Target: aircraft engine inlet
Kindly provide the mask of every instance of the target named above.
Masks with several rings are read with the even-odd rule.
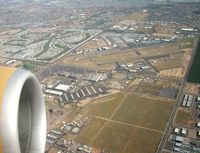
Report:
[[[39,83],[35,76],[32,73],[22,69],[18,69],[7,67],[0,67],[0,153],[44,153],[45,148],[46,134],[46,122],[45,105],[41,88]]]

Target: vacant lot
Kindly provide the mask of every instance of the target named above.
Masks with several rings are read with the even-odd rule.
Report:
[[[93,39],[89,41],[82,45],[78,50],[85,50],[96,49],[100,47],[104,47],[108,45],[106,43],[103,39]]]
[[[126,62],[124,63],[130,62],[134,62],[132,61],[138,58],[138,56],[132,51],[130,51],[126,52],[119,49],[114,50],[119,52],[111,52],[108,54],[102,54],[97,56],[93,56],[90,58],[100,64],[103,63],[119,62]]]
[[[93,101],[91,108],[86,115],[90,116],[89,122],[77,138],[77,141],[86,144],[112,152],[119,153],[155,153],[159,144],[161,138],[167,122],[169,115],[174,104],[174,101],[167,101],[159,100],[148,97],[144,97],[137,95],[128,95],[124,93],[118,93],[113,95],[100,98]]]
[[[68,65],[87,68],[96,69],[111,70],[115,65],[115,63],[108,63],[102,64],[98,64],[93,60],[92,60],[88,57],[83,57],[76,55],[78,56],[65,56],[58,61],[58,64],[66,64]]]
[[[168,44],[159,46],[151,47],[153,46],[149,47],[140,48],[139,51],[141,55],[148,55],[148,56],[152,55],[155,56],[153,55],[167,54],[171,53],[178,52],[179,48],[179,44],[178,46],[176,42],[176,44]]]
[[[194,119],[193,119],[191,114],[190,113],[190,112],[185,111],[181,110],[177,110],[175,120],[175,124],[181,126],[186,127],[190,127],[191,125],[194,121]]]
[[[94,147],[95,146],[99,148],[104,148],[106,150],[113,152],[118,152],[122,153],[125,145],[130,137],[130,135],[132,132],[132,128],[131,126],[121,125],[116,123],[108,122],[104,128],[103,129],[101,133],[97,138],[94,143]]]
[[[105,97],[98,100],[94,100],[96,101],[94,105],[93,105],[91,110],[90,110],[88,114],[90,115],[97,116],[105,118],[109,118],[113,113],[116,109],[117,107],[122,101],[125,96],[125,95],[121,93],[117,93],[117,94]]]
[[[157,132],[144,130],[143,129],[133,128],[132,135],[129,140],[129,141],[124,149],[123,153],[155,153],[158,147],[162,134]]]
[[[139,126],[148,128],[162,131],[164,130],[169,117],[171,111],[174,104],[174,102],[170,101],[164,101],[153,99],[142,97],[135,95],[131,95],[133,96],[128,96],[127,98],[118,110],[112,119],[116,121],[122,122],[125,123],[137,125]]]
[[[77,140],[82,143],[87,144],[94,146],[98,148],[102,148],[109,151],[117,153],[155,153],[159,144],[162,134],[162,133],[151,131],[130,126],[109,121],[105,123],[105,121],[98,119],[92,119],[90,124],[86,127],[80,135]]]
[[[161,88],[162,90],[162,86],[157,85],[153,84],[155,85],[149,84],[142,84],[138,87],[137,91],[142,93],[149,94],[156,96],[158,96],[160,93]]]
[[[170,69],[183,67],[182,66],[182,59],[181,58],[179,59],[168,59],[160,60],[152,64],[153,66],[154,67],[159,71]]]
[[[184,60],[182,59],[185,59],[185,55],[182,53],[173,53],[171,54],[167,55],[169,56],[164,56],[162,57],[149,60],[149,61],[153,67],[159,71],[168,70],[168,69],[183,68],[184,66],[183,62]]]
[[[182,47],[185,48],[193,48],[194,47],[195,39],[196,38],[187,37],[185,38],[183,38],[181,44]]]
[[[90,119],[89,123],[84,129],[78,137],[77,139],[80,143],[87,144],[92,144],[94,141],[95,137],[99,130],[104,125],[106,121],[101,119],[93,118],[91,119]]]
[[[140,12],[142,13],[134,13],[129,15],[124,19],[129,20],[138,21],[136,22],[144,21],[146,17],[148,17],[149,14],[148,13],[144,13]]]

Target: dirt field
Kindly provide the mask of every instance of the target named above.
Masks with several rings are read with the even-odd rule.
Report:
[[[162,88],[162,86],[160,86],[153,84],[155,85],[147,84],[142,84],[138,87],[137,91],[141,93],[150,94],[156,96],[158,96],[160,92],[160,91]]]
[[[172,28],[168,26],[169,27],[163,26],[156,26],[154,29],[155,32],[154,35],[162,37],[166,37],[171,38],[172,37],[174,32],[175,32],[175,29],[172,29]]]
[[[113,117],[112,120],[113,120],[126,123],[129,124],[137,125],[143,127],[160,131],[163,131],[165,127],[170,113],[174,104],[174,102],[170,101],[164,101],[153,99],[141,97],[136,95],[131,95],[133,96],[128,96],[127,98],[117,111]]]
[[[182,58],[176,59],[169,59],[165,58],[167,59],[160,59],[153,63],[152,62],[153,67],[154,67],[159,71],[170,69],[183,67],[182,66]]]
[[[159,74],[161,75],[159,76],[170,77],[181,78],[179,79],[183,78],[184,74],[184,69],[182,68],[172,68],[174,69],[161,70]]]
[[[176,114],[175,121],[174,121],[176,125],[190,128],[194,124],[195,120],[193,119],[191,114],[189,114],[191,113],[180,109],[178,110],[177,110]]]
[[[111,96],[108,96],[96,99],[91,109],[87,114],[90,118],[89,122],[77,138],[77,141],[86,144],[99,148],[113,152],[120,153],[155,153],[163,133],[166,124],[171,110],[174,104],[174,101],[164,101],[155,99],[148,97],[142,97],[138,95],[127,95],[122,93],[118,93]],[[141,146],[141,143],[145,145],[146,147]]]
[[[169,79],[165,79],[157,78],[155,82],[156,85],[161,86],[167,88],[179,88],[180,87],[180,83],[179,85],[178,80],[174,79],[175,80],[170,79],[169,81]]]
[[[108,96],[100,99],[95,100],[95,104],[93,104],[92,108],[88,113],[88,115],[99,116],[105,118],[109,118],[113,113],[119,105],[124,97],[125,97],[125,95],[121,93],[116,93],[118,94]]]
[[[78,50],[85,50],[94,49],[107,46],[106,41],[105,43],[104,39],[93,39],[89,41],[81,46]]]
[[[159,144],[162,134],[160,133],[155,132],[151,131],[141,130],[143,129],[134,128],[132,132],[132,135],[130,139],[129,138],[129,142],[126,146],[126,149],[124,149],[124,153],[155,153]]]
[[[162,54],[173,53],[178,51],[179,47],[179,45],[175,44],[168,44],[164,45],[158,46],[151,47],[153,46],[149,47],[145,47],[140,49],[138,49],[141,55],[149,55],[147,56],[154,55],[158,55],[162,53]]]
[[[124,63],[133,62],[133,60],[138,58],[138,56],[133,52],[121,52],[121,50],[118,51],[120,52],[114,52],[109,54],[105,54],[97,56],[96,56],[91,57],[92,59],[98,63],[106,63],[115,62],[119,62],[123,63],[124,61]]]
[[[199,85],[187,83],[184,89],[186,91],[184,92],[195,94],[199,94],[200,91],[199,86]]]
[[[93,118],[91,118],[88,125],[87,125],[78,137],[77,139],[80,143],[87,144],[92,144],[94,140],[96,135],[101,127],[105,124],[106,121],[101,119]]]
[[[58,64],[65,64],[73,66],[83,67],[86,68],[98,69],[111,70],[114,66],[115,68],[115,63],[111,63],[99,64],[97,66],[97,63],[89,58],[89,57],[72,56],[71,56],[66,56],[62,58],[58,61]]]
[[[195,43],[195,38],[191,38],[187,37],[189,38],[183,38],[181,44],[182,47],[185,48],[193,48]]]
[[[128,15],[125,19],[125,20],[129,20],[138,21],[136,22],[144,21],[146,17],[148,17],[149,14],[147,13],[135,13]]]

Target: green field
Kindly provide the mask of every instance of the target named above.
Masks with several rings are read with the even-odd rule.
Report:
[[[174,102],[164,101],[153,99],[141,97],[134,95],[130,96],[127,97],[127,98],[113,117],[112,119],[117,121],[126,123],[131,124],[137,125],[139,126],[157,130],[164,131],[166,124],[168,120],[169,116],[174,104]]]
[[[92,106],[90,110],[86,115],[90,115],[90,119],[88,123],[77,138],[78,142],[86,144],[109,151],[119,153],[155,153],[159,144],[161,138],[168,120],[170,113],[174,104],[174,101],[167,101],[159,100],[148,97],[142,97],[139,95],[128,95],[121,93],[116,94],[104,97],[94,100]]]

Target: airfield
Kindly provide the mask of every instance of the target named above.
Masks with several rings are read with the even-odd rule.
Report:
[[[89,122],[87,125],[76,139],[80,142],[93,146],[114,152],[151,152],[155,152],[165,129],[169,116],[175,102],[171,100],[156,99],[149,97],[138,95],[136,94],[130,95],[123,93],[116,93],[116,94],[93,100],[89,109],[85,115],[90,116]],[[139,145],[142,143],[144,145]],[[144,149],[148,149],[145,151]]]

